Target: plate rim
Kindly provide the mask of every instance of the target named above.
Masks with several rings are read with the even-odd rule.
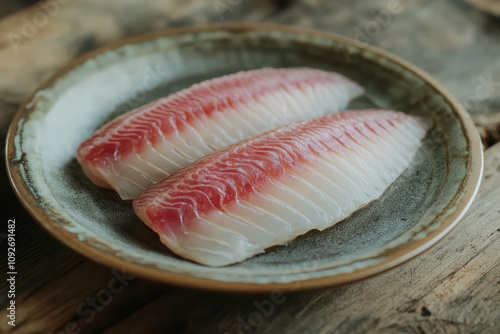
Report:
[[[153,32],[129,38],[100,47],[73,60],[59,70],[35,89],[24,101],[12,120],[7,133],[5,151],[5,162],[9,181],[19,201],[32,218],[56,239],[66,246],[89,259],[111,268],[118,269],[137,276],[168,284],[208,290],[238,292],[268,292],[278,289],[302,290],[350,283],[373,276],[398,266],[427,250],[445,237],[458,223],[469,208],[477,193],[481,182],[484,165],[482,144],[476,128],[470,116],[465,109],[447,89],[435,79],[418,67],[382,49],[331,32],[266,23],[230,23],[228,24],[213,24],[176,28]],[[37,92],[48,87],[69,71],[100,54],[131,44],[135,44],[158,38],[191,33],[200,33],[214,31],[232,31],[236,32],[257,31],[276,31],[313,37],[322,37],[334,41],[347,47],[351,46],[363,51],[367,51],[399,65],[419,77],[442,97],[448,103],[460,122],[469,148],[468,171],[461,186],[463,196],[457,202],[453,201],[446,205],[453,204],[457,209],[444,219],[438,229],[431,231],[422,239],[414,240],[386,251],[384,259],[377,263],[345,273],[317,278],[298,279],[287,282],[261,283],[255,282],[231,282],[181,274],[139,264],[127,262],[113,254],[100,251],[66,230],[36,206],[36,196],[32,193],[20,172],[20,162],[10,158],[15,156],[15,138],[19,128],[19,122],[25,113],[30,113],[27,107]]]

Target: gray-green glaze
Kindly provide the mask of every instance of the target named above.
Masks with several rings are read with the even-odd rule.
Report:
[[[454,104],[435,87],[420,76],[394,60],[329,35],[258,27],[254,29],[224,29],[188,31],[168,36],[158,36],[108,50],[77,64],[39,90],[22,109],[10,134],[9,169],[18,194],[35,217],[52,221],[48,229],[64,242],[85,254],[85,245],[102,254],[94,259],[115,266],[137,265],[130,270],[141,274],[139,267],[159,269],[163,272],[226,282],[259,284],[301,281],[352,273],[383,263],[392,252],[399,252],[394,261],[368,273],[351,278],[359,278],[395,265],[427,248],[451,229],[462,212],[466,209],[477,189],[482,169],[479,141],[464,129],[464,115],[459,117]],[[135,215],[130,202],[121,201],[116,193],[96,187],[85,177],[75,159],[76,146],[102,124],[116,115],[205,79],[241,70],[264,67],[290,67],[305,66],[337,71],[359,82],[366,90],[366,96],[352,103],[350,108],[377,107],[395,109],[432,118],[435,124],[411,165],[381,198],[324,232],[313,231],[292,241],[288,245],[274,247],[263,254],[234,265],[221,268],[210,268],[177,257],[159,242],[157,235],[146,227]],[[426,239],[433,230],[440,230],[440,234],[419,248],[404,249],[412,241]],[[167,277],[166,282],[184,283]],[[64,235],[78,236],[66,241]],[[468,178],[476,180],[473,184],[466,184]],[[161,272],[153,277],[162,280]],[[465,193],[464,186],[474,188]],[[476,149],[476,159],[470,159]],[[217,287],[224,289],[224,282]]]

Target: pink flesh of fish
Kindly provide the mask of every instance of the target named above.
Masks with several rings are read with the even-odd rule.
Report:
[[[394,111],[374,109],[362,111],[352,111],[294,123],[239,143],[198,160],[144,191],[133,203],[137,216],[160,236],[160,240],[171,250],[182,257],[210,266],[222,266],[238,262],[262,252],[268,247],[285,243],[312,229],[322,230],[347,217],[359,208],[380,197],[390,184],[406,169],[431,125],[431,121]]]
[[[98,186],[113,189],[124,199],[133,199],[145,189],[164,178],[176,170],[205,155],[227,146],[291,122],[317,117],[345,109],[350,100],[362,94],[363,90],[358,84],[337,73],[307,68],[262,69],[236,73],[200,83],[122,115],[102,127],[80,145],[77,152],[77,159],[87,176]]]

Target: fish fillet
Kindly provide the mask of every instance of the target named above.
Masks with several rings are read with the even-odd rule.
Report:
[[[132,199],[145,189],[178,169],[199,158],[214,151],[288,123],[320,116],[345,109],[350,100],[362,94],[363,90],[358,84],[337,73],[307,68],[277,69],[269,68],[236,73],[200,83],[127,113],[106,124],[80,145],[77,152],[77,159],[87,176],[97,185],[115,190],[124,199]]]
[[[244,141],[205,157],[178,171],[145,191],[133,201],[133,206],[140,219],[159,235],[161,242],[178,255],[205,265],[222,266],[238,262],[262,252],[268,247],[285,243],[312,229],[322,230],[345,218],[359,208],[380,197],[387,188],[408,166],[431,124],[428,120],[394,111],[373,109],[362,111],[352,111],[294,123]]]

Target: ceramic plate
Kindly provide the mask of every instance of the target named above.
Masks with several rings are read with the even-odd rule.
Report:
[[[174,30],[133,39],[89,54],[71,64],[39,88],[23,105],[11,125],[7,146],[7,163],[12,184],[24,206],[38,222],[60,241],[93,260],[144,277],[167,283],[212,289],[239,291],[263,291],[279,288],[299,289],[346,283],[378,273],[400,264],[430,247],[450,231],[468,208],[478,188],[482,170],[482,152],[479,138],[467,113],[441,86],[421,70],[383,51],[328,33],[268,25],[224,25]],[[435,124],[411,165],[381,198],[335,226],[322,232],[312,231],[283,246],[273,247],[265,253],[236,264],[220,268],[206,267],[178,257],[163,246],[158,237],[135,216],[130,202],[123,201],[113,192],[96,187],[85,177],[75,159],[75,151],[79,143],[105,122],[119,114],[202,80],[242,70],[265,67],[289,67],[306,66],[340,72],[362,84],[367,95],[351,104],[351,108],[379,107],[395,109],[432,118]]]

